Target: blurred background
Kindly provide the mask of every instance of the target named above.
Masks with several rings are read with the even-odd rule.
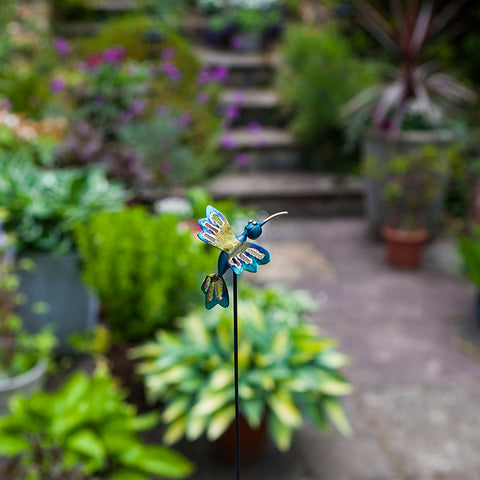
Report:
[[[0,480],[75,480],[224,479],[235,474],[232,308],[206,310],[201,281],[217,268],[218,251],[196,238],[208,204],[221,210],[238,236],[251,218],[259,221],[282,209],[290,212],[266,225],[259,242],[273,257],[256,275],[246,272],[239,279],[241,476],[254,480],[480,480],[480,179],[479,108],[480,60],[480,7],[476,1],[434,0],[1,0],[0,5]]]

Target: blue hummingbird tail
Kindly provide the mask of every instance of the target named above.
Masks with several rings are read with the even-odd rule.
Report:
[[[217,273],[207,275],[201,287],[202,291],[205,295],[205,305],[207,309],[211,309],[217,304],[225,308],[229,307],[229,299],[228,290],[225,282],[222,276]]]

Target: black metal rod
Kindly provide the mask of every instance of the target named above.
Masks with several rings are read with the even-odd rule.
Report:
[[[240,480],[240,450],[239,413],[239,387],[238,358],[238,311],[237,288],[237,276],[234,272],[233,277],[233,287],[234,301],[233,305],[234,311],[234,360],[235,382],[235,412],[236,456],[236,479]]]

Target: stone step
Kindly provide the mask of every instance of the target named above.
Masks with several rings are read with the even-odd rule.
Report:
[[[364,188],[362,180],[353,176],[342,177],[311,172],[291,171],[292,172],[246,173],[224,174],[215,178],[208,187],[211,194],[216,200],[231,198],[243,205],[249,205],[272,212],[283,210],[288,210],[291,216],[314,216],[361,215],[363,211],[363,202]]]
[[[269,127],[265,128],[256,123],[250,125],[249,128],[234,128],[225,132],[221,140],[221,145],[225,156],[227,160],[227,170],[236,171],[258,171],[287,170],[298,167],[300,163],[300,152],[292,136],[284,129]]]
[[[276,52],[254,53],[248,53],[232,51],[222,51],[204,47],[197,47],[197,56],[204,64],[212,66],[223,66],[227,68],[229,72],[227,86],[235,88],[259,88],[271,84],[274,74],[280,63],[280,57]]]
[[[232,119],[232,126],[244,126],[256,121],[262,125],[275,126],[285,125],[286,121],[286,117],[282,112],[278,94],[274,90],[268,89],[228,89],[221,93],[220,102],[224,109],[229,109],[235,115],[239,116]]]

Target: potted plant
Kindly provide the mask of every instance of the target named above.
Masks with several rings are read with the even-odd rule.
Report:
[[[138,432],[151,429],[159,421],[155,412],[138,416],[134,407],[125,402],[123,392],[118,388],[105,367],[99,366],[91,378],[84,373],[75,373],[59,390],[52,392],[37,392],[30,397],[18,396],[10,404],[10,414],[0,418],[0,455],[9,459],[4,465],[6,477],[13,480],[28,478],[34,480],[86,480],[103,479],[107,480],[164,478],[179,479],[188,477],[193,469],[192,464],[179,453],[160,445],[143,443]]]
[[[23,330],[21,320],[15,312],[20,299],[17,293],[18,279],[14,272],[14,265],[11,241],[2,229],[0,220],[0,415],[6,411],[9,398],[13,395],[19,393],[28,393],[43,386],[47,365],[47,358],[55,343],[55,339],[51,332],[46,330],[36,335],[30,335]]]
[[[458,105],[476,100],[476,93],[459,83],[447,73],[438,70],[435,60],[427,56],[428,47],[459,10],[462,2],[447,4],[436,13],[434,2],[427,0],[422,1],[408,0],[403,7],[400,0],[392,0],[392,23],[366,2],[359,3],[360,22],[382,45],[393,59],[386,80],[363,91],[348,103],[344,110],[349,126],[349,136],[354,136],[367,126],[363,139],[363,153],[366,158],[376,156],[380,163],[387,163],[391,157],[418,149],[427,144],[434,145],[438,151],[438,162],[446,162],[446,152],[455,138],[450,127],[453,112]],[[369,222],[372,229],[376,232],[385,219],[385,206],[382,201],[381,186],[371,177],[367,177],[367,190],[366,205]],[[440,213],[439,208],[431,215],[430,225],[434,224]]]
[[[386,244],[387,260],[390,265],[402,267],[416,267],[420,264],[423,246],[429,236],[428,225],[433,202],[440,197],[444,187],[444,182],[446,177],[445,166],[442,162],[438,162],[438,153],[436,147],[426,146],[420,151],[415,151],[391,158],[383,172],[384,179],[382,180],[386,211],[386,219],[381,231]],[[382,171],[382,166],[371,167],[378,173]]]
[[[350,427],[340,402],[340,396],[347,395],[353,390],[338,369],[347,363],[346,357],[337,351],[335,340],[320,336],[315,326],[304,322],[304,314],[312,309],[312,301],[308,295],[287,293],[281,289],[257,289],[244,286],[239,307],[240,324],[239,337],[239,391],[243,430],[240,451],[247,457],[261,453],[261,439],[254,439],[256,434],[263,435],[267,430],[278,449],[287,450],[291,443],[293,431],[302,426],[304,415],[319,428],[326,429],[329,418],[342,433],[349,434]],[[149,400],[166,402],[161,420],[167,425],[164,437],[166,444],[172,444],[183,436],[192,441],[205,434],[210,441],[222,441],[221,452],[233,446],[231,427],[234,417],[233,330],[230,311],[222,309],[207,311],[203,310],[192,313],[180,321],[178,332],[159,332],[154,340],[132,350],[133,357],[142,360],[137,371],[143,376]]]
[[[5,157],[0,160],[0,202],[8,212],[5,229],[16,234],[19,258],[33,260],[34,268],[19,272],[21,282],[20,291],[28,299],[19,309],[27,330],[33,332],[39,331],[48,323],[52,324],[61,342],[60,351],[66,351],[66,341],[73,332],[85,330],[96,323],[96,299],[86,288],[81,279],[79,258],[76,252],[73,236],[73,226],[78,222],[89,218],[93,213],[105,210],[117,210],[122,208],[127,195],[120,186],[109,182],[101,169],[72,169],[48,170],[42,169],[19,157]],[[40,302],[48,305],[48,314],[35,312],[31,306]]]
[[[477,289],[477,293],[475,301],[475,312],[477,320],[480,322],[480,226],[476,225],[472,225],[472,229],[469,235],[462,235],[459,239],[459,251],[464,263],[466,273],[469,279],[476,288]]]

